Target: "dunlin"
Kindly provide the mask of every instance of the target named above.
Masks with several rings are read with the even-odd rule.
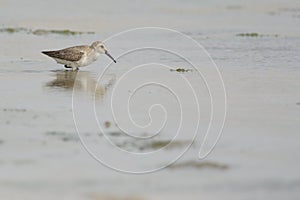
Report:
[[[72,70],[78,70],[80,66],[81,67],[86,66],[97,60],[100,54],[105,54],[109,57],[116,63],[115,59],[110,55],[102,42],[99,41],[93,42],[90,46],[86,45],[76,46],[63,49],[54,51],[42,51],[42,53],[54,59],[57,63],[62,64],[63,64],[65,68],[72,68]]]

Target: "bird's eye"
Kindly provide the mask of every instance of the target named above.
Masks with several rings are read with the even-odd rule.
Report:
[[[104,48],[104,46],[102,45],[99,47]]]

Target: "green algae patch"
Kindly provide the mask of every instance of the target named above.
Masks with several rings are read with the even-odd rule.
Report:
[[[138,151],[143,152],[147,152],[155,150],[161,150],[159,149],[166,150],[170,150],[186,148],[193,143],[192,141],[182,140],[183,141],[175,140],[156,140],[152,141],[132,140],[121,140],[115,139],[117,140],[113,140],[113,141],[116,145],[117,146],[128,151],[132,151],[134,152]],[[116,138],[121,136],[119,132],[115,132],[113,133],[109,133],[109,135],[113,137],[115,136]]]
[[[32,31],[32,34],[37,35],[47,35],[52,34],[65,35],[69,36],[67,35],[75,35],[90,34],[94,34],[94,32],[86,32],[76,31],[66,30],[68,29],[64,30],[48,30],[42,29],[39,29]]]
[[[190,69],[178,68],[174,68],[176,69],[170,69],[171,72],[191,72],[194,70]]]
[[[242,33],[236,34],[236,36],[243,37],[277,37],[280,35],[276,34],[272,34],[274,35],[268,34],[261,34],[253,32],[254,33]]]
[[[56,30],[38,29],[35,30],[26,28],[18,27],[20,28],[0,28],[0,33],[6,33],[10,34],[19,33],[31,34],[40,36],[43,35],[49,35],[53,34],[58,35],[72,36],[86,34],[95,34],[95,32],[90,32],[74,31],[66,29],[64,30]]]
[[[212,169],[221,170],[225,170],[229,168],[229,166],[225,164],[222,164],[214,162],[210,162],[206,161],[207,162],[199,161],[185,161],[187,162],[175,163],[172,165],[168,167],[171,169],[180,169],[187,168],[204,169]]]
[[[11,33],[9,34],[23,32],[27,32],[27,29],[25,28],[0,28],[0,32],[5,33]]]
[[[142,149],[155,149],[155,150],[164,148],[169,149],[179,148],[186,147],[192,143],[191,141],[180,141],[164,140],[157,140],[155,141],[154,141],[147,143],[143,145]]]
[[[256,37],[261,36],[257,33],[239,33],[241,34],[237,34],[236,36],[247,37]]]

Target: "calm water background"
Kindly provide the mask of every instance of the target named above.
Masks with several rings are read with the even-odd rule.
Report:
[[[63,34],[48,34],[36,35],[23,31],[15,33],[4,31],[0,33],[0,95],[0,199],[122,199],[126,197],[132,199],[298,199],[300,192],[300,180],[298,151],[300,150],[300,92],[299,68],[300,58],[300,2],[295,0],[282,1],[150,1],[57,1],[34,1],[0,0],[0,29],[22,27],[29,29],[92,31],[96,34],[67,35]],[[68,72],[48,58],[40,54],[40,50],[55,49],[80,44],[88,44],[95,40],[103,40],[112,35],[124,30],[144,26],[159,26],[178,30],[190,36],[204,46],[219,67],[227,89],[228,111],[226,123],[221,140],[211,155],[204,161],[205,165],[192,165],[197,158],[199,140],[177,163],[179,167],[170,168],[151,174],[137,176],[119,173],[111,170],[96,162],[82,147],[75,129],[72,111],[72,91],[76,73]],[[130,58],[121,61],[106,74],[103,84],[97,87],[96,96],[99,100],[103,122],[112,120],[106,115],[106,102],[117,79],[132,67],[133,62]],[[94,93],[100,69],[108,64],[110,60],[103,56],[99,61],[78,72],[75,87],[86,96]],[[120,136],[114,123],[108,129],[119,146],[128,150],[143,152],[147,143],[131,142]],[[165,91],[147,87],[142,95],[140,103],[150,103],[150,95],[164,97]],[[130,38],[119,46],[112,44],[109,49],[114,55],[136,42],[137,38]],[[138,104],[134,117],[139,123],[147,122],[143,109],[138,110],[142,104]],[[186,78],[197,84],[198,77],[193,72],[183,73]],[[108,155],[112,153],[109,145],[101,144],[101,150]],[[151,39],[155,42],[167,42],[169,38],[163,36]],[[259,33],[259,37],[236,36],[241,33]],[[86,129],[83,134],[94,136],[100,132]],[[175,147],[165,151],[165,158],[177,151]],[[171,65],[181,66],[183,62],[163,60]],[[147,53],[154,58],[165,58],[162,55]],[[161,160],[154,160],[154,165],[161,165]],[[172,126],[165,132],[172,134]],[[198,84],[197,89],[201,90],[202,86]],[[159,139],[165,139],[163,134]],[[172,116],[176,116],[175,110]]]

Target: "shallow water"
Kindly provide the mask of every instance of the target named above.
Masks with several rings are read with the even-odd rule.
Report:
[[[43,2],[31,0],[24,2],[0,0],[1,29],[23,27],[30,31],[0,31],[0,90],[0,199],[174,199],[298,199],[300,190],[299,160],[296,155],[299,150],[300,78],[299,66],[300,60],[300,5],[298,1],[213,1],[200,3],[196,1],[183,2],[177,1],[128,2],[100,1],[59,1]],[[157,26],[175,29],[188,35],[204,46],[219,67],[226,87],[228,111],[225,125],[221,139],[212,153],[202,161],[197,160],[200,145],[210,117],[208,95],[205,85],[195,70],[180,72],[152,64],[133,74],[133,78],[119,84],[120,89],[114,105],[118,112],[116,123],[110,111],[110,99],[123,75],[139,64],[154,62],[165,64],[175,68],[194,69],[181,59],[167,52],[148,49],[119,57],[125,51],[146,41],[150,44],[167,46],[189,52],[189,56],[200,60],[202,70],[209,72],[211,66],[204,54],[199,55],[195,48],[180,42],[169,43],[173,38],[166,34],[157,35],[147,34],[108,40],[106,44],[112,55],[119,58],[117,64],[112,64],[99,80],[110,60],[104,56],[91,65],[76,72],[67,71],[39,52],[48,49],[55,49],[80,44],[88,44],[95,40],[103,40],[119,31],[142,26]],[[145,126],[152,117],[154,125],[143,129],[129,126],[124,98],[135,92],[130,89],[132,83],[150,79],[165,79],[179,96],[189,97],[190,91],[179,78],[184,77],[189,81],[197,92],[201,114],[200,133],[186,154],[170,167],[151,174],[137,175],[124,174],[107,168],[92,158],[81,144],[73,119],[74,113],[81,138],[99,155],[115,166],[124,169],[151,169],[167,164],[192,141],[196,115],[194,102],[190,100],[182,104],[186,114],[183,128],[174,142],[154,156],[147,159],[135,159],[117,154],[115,149],[119,148],[136,154],[156,151],[170,142],[179,126],[180,112],[176,99],[163,87],[146,86],[133,97],[133,104],[129,104],[132,118],[138,125]],[[163,124],[165,114],[160,107],[154,107],[148,116],[148,107],[158,103],[164,105],[168,115],[168,121],[159,135],[154,135]],[[120,130],[122,126],[130,129],[133,136],[145,138],[139,139],[130,137]],[[68,34],[54,30],[66,30],[78,32],[94,32],[94,34]],[[46,30],[48,34],[32,34],[35,30]],[[101,126],[101,131],[93,119],[96,115]],[[97,111],[90,116],[90,111],[94,105]],[[115,146],[110,145],[108,138]]]

